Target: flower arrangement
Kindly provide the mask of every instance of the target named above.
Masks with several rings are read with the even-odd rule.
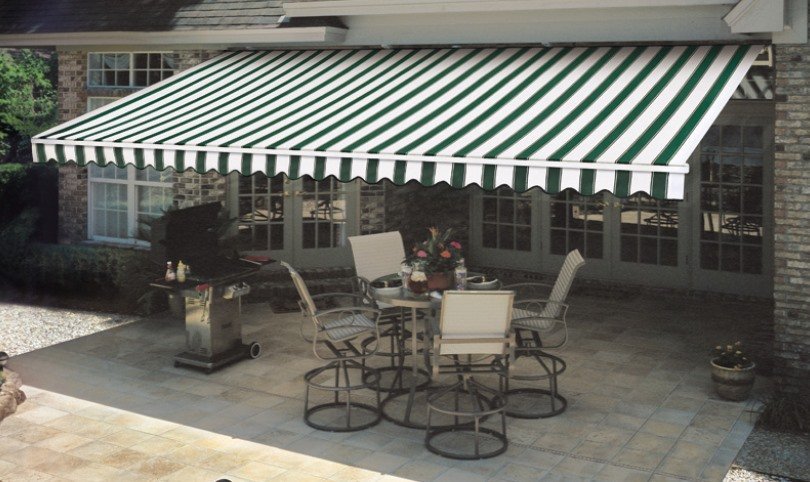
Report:
[[[742,350],[742,343],[738,341],[732,344],[729,344],[724,347],[721,345],[716,346],[714,350],[714,355],[713,362],[717,365],[726,368],[739,370],[749,368],[753,365],[753,362],[746,357]]]
[[[452,235],[452,229],[448,229],[442,233],[437,227],[427,228],[431,236],[426,240],[415,244],[410,254],[406,255],[405,262],[413,266],[421,266],[422,270],[427,273],[438,273],[452,271],[463,257],[462,252],[462,245],[457,241],[450,239]]]

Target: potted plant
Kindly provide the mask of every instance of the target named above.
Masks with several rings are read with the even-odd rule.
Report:
[[[414,268],[414,272],[423,271],[427,278],[427,290],[444,290],[452,287],[454,283],[454,270],[463,258],[460,242],[451,239],[453,229],[448,229],[442,233],[437,227],[427,228],[431,236],[426,240],[415,244],[404,261]]]
[[[714,351],[714,356],[711,361],[712,378],[717,392],[722,398],[735,401],[742,401],[747,399],[753,386],[755,377],[755,363],[747,358],[743,352],[741,341],[724,346],[718,345]]]

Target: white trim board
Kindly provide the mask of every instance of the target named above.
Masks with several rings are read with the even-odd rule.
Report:
[[[116,31],[94,32],[45,33],[0,35],[0,47],[13,46],[119,46],[168,46],[187,45],[211,47],[216,46],[230,47],[235,46],[254,46],[287,43],[291,44],[306,43],[330,43],[341,42],[344,38],[347,30],[335,27],[283,27],[277,28],[205,30],[180,30],[153,32]]]

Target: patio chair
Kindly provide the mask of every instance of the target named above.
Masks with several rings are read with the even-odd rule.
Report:
[[[432,354],[430,363],[435,381],[442,374],[452,374],[456,382],[429,395],[425,441],[427,449],[441,456],[457,459],[477,459],[493,457],[505,452],[508,446],[505,413],[506,401],[499,384],[493,380],[490,387],[473,378],[474,374],[495,374],[503,377],[507,376],[514,338],[510,333],[514,294],[507,291],[444,291],[440,319],[432,324]],[[452,423],[438,425],[434,423],[434,414],[443,418],[452,418]],[[482,426],[492,416],[499,416],[499,423]]]
[[[380,405],[379,374],[376,370],[365,365],[365,360],[375,354],[379,339],[379,329],[377,324],[380,312],[373,300],[363,296],[350,293],[331,293],[312,296],[299,273],[287,263],[280,262],[289,272],[300,297],[302,307],[315,326],[315,332],[312,340],[314,356],[329,363],[307,372],[303,377],[306,384],[304,415],[305,422],[310,426],[319,430],[338,432],[357,431],[376,425],[381,419]],[[320,310],[315,301],[326,297],[351,301],[352,305]],[[367,389],[375,391],[376,403],[372,405],[352,400],[352,392]],[[331,401],[326,401],[310,406],[310,389],[331,392]],[[352,342],[370,335],[377,340],[377,344],[363,351],[354,346]],[[341,393],[345,393],[345,401],[341,401]],[[353,379],[350,372],[357,372]]]
[[[383,276],[398,272],[405,257],[402,235],[397,231],[376,234],[348,237],[353,255],[356,273],[356,283],[358,291],[371,295],[370,282]],[[410,385],[402,379],[407,376],[403,370],[404,359],[410,352],[406,347],[405,341],[411,335],[404,325],[407,315],[405,309],[397,307],[381,302],[377,302],[382,312],[380,318],[381,338],[387,339],[388,352],[377,351],[377,356],[390,358],[390,366],[379,368],[382,377],[387,373],[394,373],[394,380],[381,383],[381,390],[386,391],[402,390]],[[419,371],[423,379],[418,384],[421,389],[429,383],[429,377],[426,371]],[[368,344],[373,343],[373,339],[369,337],[360,344],[365,349]]]
[[[565,371],[566,365],[563,359],[545,350],[562,348],[567,342],[568,336],[566,316],[569,305],[565,303],[576,273],[586,263],[578,250],[572,250],[567,256],[553,286],[537,283],[526,283],[504,286],[503,289],[512,291],[516,294],[511,325],[516,337],[515,361],[525,358],[535,360],[541,369],[540,373],[521,373],[517,369],[502,379],[509,402],[506,411],[507,415],[518,418],[544,418],[560,414],[567,408],[567,401],[558,391],[558,376]],[[510,388],[510,380],[531,385],[538,382],[548,382],[548,388],[538,388],[530,386],[515,387]],[[551,288],[550,294],[544,298],[540,298],[536,295],[538,289],[547,292]],[[532,291],[536,294],[526,295]]]

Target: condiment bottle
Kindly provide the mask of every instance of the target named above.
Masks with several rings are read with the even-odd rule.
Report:
[[[177,265],[176,278],[179,283],[184,283],[186,280],[186,267],[182,261],[180,260]]]
[[[176,277],[171,261],[167,261],[167,267],[165,275],[165,281],[170,282],[175,281]]]

